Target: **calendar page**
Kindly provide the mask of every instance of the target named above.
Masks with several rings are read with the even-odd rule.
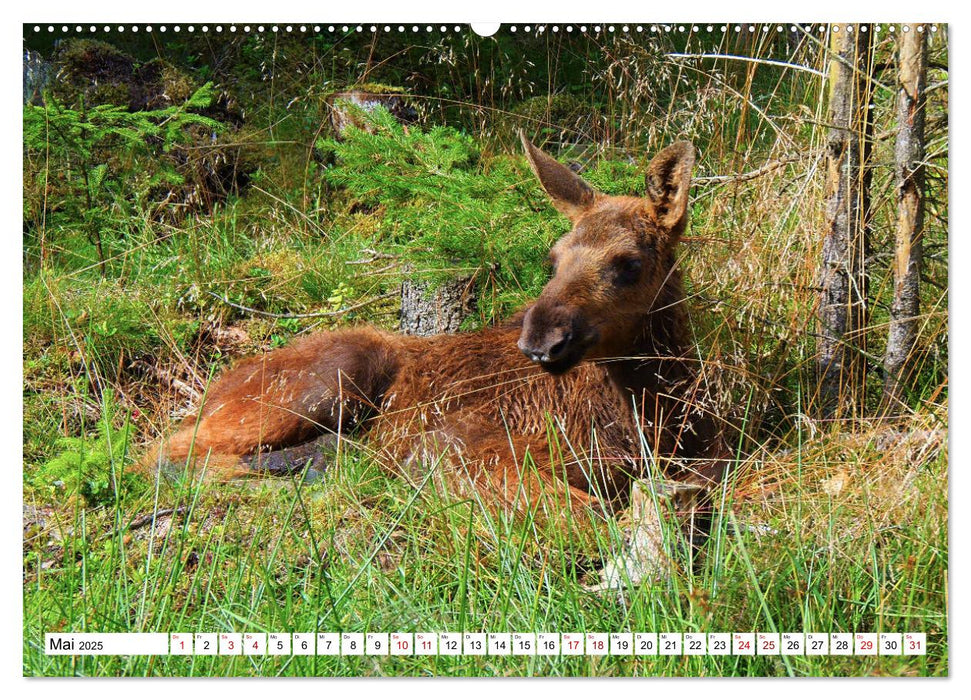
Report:
[[[947,23],[658,22],[663,14],[643,6],[625,22],[330,22],[323,4],[298,21],[129,23],[28,21],[23,27],[23,675],[101,677],[667,677],[948,676],[949,44]]]

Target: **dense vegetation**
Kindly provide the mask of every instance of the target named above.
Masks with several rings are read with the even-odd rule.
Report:
[[[112,33],[108,43],[27,37],[27,46],[53,62],[44,100],[24,105],[24,666],[26,674],[415,674],[770,675],[943,674],[947,673],[947,38],[943,30],[931,35],[924,279],[917,370],[904,408],[880,409],[879,360],[888,317],[893,233],[894,36],[885,27],[876,44],[873,184],[869,411],[822,421],[815,415],[815,306],[823,201],[825,35],[817,30],[777,33],[774,26],[749,32],[609,31],[503,31],[488,40],[467,32],[309,32],[166,36],[164,41]],[[643,164],[674,139],[691,139],[700,151],[690,229],[682,246],[698,358],[737,443],[740,462],[702,566],[618,600],[583,592],[583,576],[621,543],[616,522],[546,523],[532,514],[505,519],[426,484],[417,491],[352,439],[322,482],[156,483],[131,472],[132,462],[161,431],[197,404],[213,375],[239,357],[279,346],[304,333],[366,321],[395,329],[401,280],[415,277],[436,284],[460,274],[474,280],[476,309],[464,323],[469,330],[496,321],[537,295],[547,277],[546,252],[568,225],[548,204],[517,149],[519,128],[607,193],[643,193]],[[39,646],[44,631],[316,631],[406,631],[926,631],[930,654],[917,658],[403,659],[399,660],[47,659]],[[409,125],[380,110],[338,135],[331,123],[334,94],[355,86],[407,95],[416,117]]]

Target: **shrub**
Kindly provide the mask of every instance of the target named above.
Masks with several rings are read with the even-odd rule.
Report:
[[[181,105],[154,110],[132,112],[125,107],[104,104],[90,107],[69,108],[49,97],[43,106],[24,105],[25,180],[31,180],[38,198],[25,197],[25,215],[29,221],[48,220],[40,214],[46,210],[66,224],[80,227],[96,249],[99,264],[103,267],[105,260],[104,242],[106,235],[119,229],[119,216],[133,213],[126,203],[143,204],[151,192],[158,188],[182,185],[185,179],[170,160],[157,157],[159,153],[168,153],[191,138],[190,129],[199,126],[215,134],[224,128],[220,122],[196,112],[212,103],[212,84],[206,84]]]
[[[472,138],[450,127],[433,127],[427,131],[402,125],[384,109],[365,116],[368,129],[349,127],[341,140],[323,140],[317,144],[323,152],[335,155],[334,164],[324,169],[323,178],[330,185],[343,188],[353,201],[352,207],[381,217],[376,234],[381,244],[412,262],[416,277],[435,282],[461,275],[473,275],[480,290],[480,309],[486,318],[498,315],[538,293],[548,274],[543,265],[551,243],[568,228],[565,221],[551,214],[545,196],[530,174],[523,158],[505,156],[483,159]]]
[[[89,507],[113,502],[139,482],[139,477],[130,472],[126,473],[123,468],[129,448],[133,427],[126,417],[119,428],[114,427],[118,416],[118,410],[112,398],[106,393],[101,417],[97,421],[94,433],[77,437],[62,437],[55,443],[61,453],[45,462],[28,481],[35,488],[69,497],[80,496]]]

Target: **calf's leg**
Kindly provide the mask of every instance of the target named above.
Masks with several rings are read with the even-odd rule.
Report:
[[[259,468],[263,460],[252,456],[302,445],[324,434],[345,432],[374,413],[399,369],[400,355],[391,336],[368,328],[313,335],[292,345],[242,362],[215,381],[206,393],[203,404],[195,415],[187,417],[177,431],[154,450],[143,463],[151,469],[181,470],[187,465],[194,469],[204,464],[209,472],[226,477],[238,476]]]

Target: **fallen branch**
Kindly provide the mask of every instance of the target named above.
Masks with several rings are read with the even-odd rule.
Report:
[[[339,317],[345,314],[365,307],[379,301],[397,296],[398,292],[391,292],[368,299],[340,310],[300,314],[283,314],[263,311],[235,303],[211,291],[207,291],[208,294],[229,306],[252,314],[279,319],[301,319],[331,317]]]
[[[169,516],[181,515],[185,510],[184,506],[177,508],[171,508],[163,509],[138,517],[129,524],[127,529],[130,531],[138,529],[153,522],[155,520]]]

